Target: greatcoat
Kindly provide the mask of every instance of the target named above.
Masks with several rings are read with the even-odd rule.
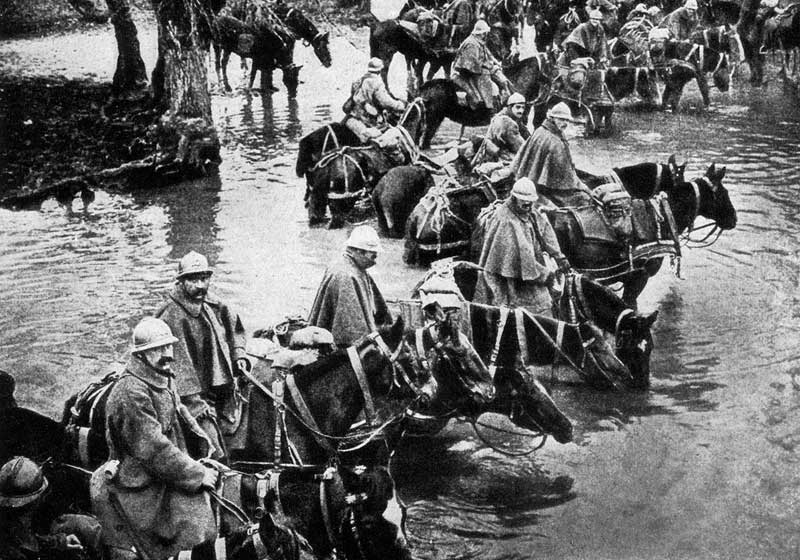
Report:
[[[537,187],[539,194],[553,202],[557,206],[578,206],[592,203],[591,191],[577,177],[567,141],[562,132],[549,117],[533,134],[518,152],[511,165],[511,169],[517,179],[524,177],[531,179]]]
[[[309,324],[324,328],[330,331],[336,344],[341,347],[351,345],[361,337],[374,331],[380,326],[392,323],[386,302],[370,274],[357,266],[352,257],[346,254],[331,264],[325,272],[314,301],[308,320]]]
[[[106,438],[109,448],[109,461],[92,474],[91,489],[93,508],[103,527],[103,539],[108,546],[129,549],[133,544],[128,532],[132,530],[151,558],[164,558],[214,538],[216,534],[216,526],[208,495],[200,490],[206,468],[188,455],[181,422],[199,436],[200,428],[181,404],[172,386],[172,379],[157,372],[140,359],[133,357],[127,365],[124,373],[111,390],[106,406]],[[126,518],[126,522],[115,508],[112,493],[117,497],[117,504]]]
[[[456,85],[461,87],[467,92],[468,98],[475,102],[481,101],[489,110],[494,108],[494,98],[492,86],[492,80],[500,81],[502,74],[501,66],[491,53],[486,45],[485,41],[480,40],[474,35],[470,35],[459,47],[453,65],[453,70],[451,74],[451,79]]]
[[[237,422],[237,404],[233,390],[233,377],[236,360],[246,357],[246,334],[239,315],[217,299],[207,294],[202,302],[191,301],[177,284],[155,316],[168,324],[173,334],[178,340],[174,346],[174,360],[172,367],[176,380],[176,390],[196,418],[205,411],[199,409],[197,396],[214,405],[223,431],[231,431]]]
[[[552,314],[551,299],[548,287],[554,271],[546,266],[544,256],[545,251],[558,262],[565,259],[559,247],[555,233],[546,217],[535,207],[529,212],[523,213],[513,208],[510,198],[497,207],[486,223],[483,244],[478,263],[483,270],[482,279],[476,290],[476,299],[492,305],[507,306],[522,306],[537,314]]]
[[[597,61],[601,58],[608,58],[608,46],[604,29],[602,25],[595,26],[590,23],[586,22],[578,25],[567,37],[563,42],[562,45],[567,52],[570,52],[569,45],[571,44],[579,46],[584,51],[578,56],[587,56],[591,57]],[[571,61],[572,57],[567,57],[567,64]]]
[[[677,40],[689,40],[698,23],[697,16],[692,14],[683,6],[678,8],[666,16],[659,25],[659,27],[668,29],[671,37]]]

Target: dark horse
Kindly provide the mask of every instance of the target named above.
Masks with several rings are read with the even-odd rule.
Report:
[[[660,192],[667,192],[675,186],[684,182],[684,174],[686,163],[679,166],[673,153],[666,164],[651,162],[644,162],[631,165],[612,168],[610,175],[600,176],[576,169],[578,177],[588,186],[592,189],[606,183],[620,183],[633,198],[642,199],[647,199]]]
[[[305,171],[307,183],[306,201],[310,224],[324,221],[327,207],[331,211],[330,229],[342,227],[347,213],[352,210],[359,199],[367,198],[381,178],[393,167],[415,162],[419,156],[417,143],[426,119],[426,111],[422,100],[418,99],[409,104],[394,130],[399,149],[390,154],[376,143],[356,147],[346,146],[318,155],[310,150],[298,155],[297,171],[301,168],[300,157],[305,161],[317,159],[314,165]],[[334,137],[328,137],[332,143]]]
[[[650,374],[650,357],[653,347],[651,328],[658,315],[657,311],[647,314],[640,313],[627,306],[618,295],[611,290],[586,276],[574,273],[567,276],[564,291],[557,304],[559,318],[572,323],[590,321],[610,335],[614,337],[616,355],[630,371],[632,380],[627,385],[633,388],[648,387]],[[464,297],[471,300],[474,295],[479,266],[467,261],[455,261],[450,265],[453,271],[455,280]]]
[[[641,232],[635,227],[629,246],[612,242],[596,242],[586,238],[573,212],[569,210],[558,210],[548,214],[562,250],[574,267],[604,282],[622,282],[624,287],[623,298],[627,305],[636,310],[636,300],[648,281],[661,267],[663,257],[649,258],[644,255],[639,259],[627,253],[656,240],[647,233]],[[713,221],[722,230],[734,229],[737,219],[736,212],[730,200],[728,192],[722,183],[726,170],[723,166],[718,170],[713,163],[702,178],[676,185],[667,192],[667,199],[674,219],[675,231],[671,233],[675,238],[691,227],[698,216],[703,216]],[[633,223],[650,223],[645,204],[635,205]]]
[[[440,258],[467,254],[469,247],[469,241],[473,225],[481,209],[497,199],[498,195],[490,183],[483,182],[468,187],[442,188],[430,191],[416,206],[406,222],[404,260],[408,264],[421,264]]]
[[[242,58],[253,58],[248,87],[252,87],[257,72],[261,70],[261,90],[265,93],[272,91],[272,69],[279,66],[283,71],[283,81],[290,97],[295,97],[297,90],[300,66],[293,63],[293,50],[288,47],[284,38],[268,25],[250,25],[230,15],[219,15],[214,18],[213,27],[213,41],[215,57],[215,68],[218,80],[222,81],[226,90],[231,91],[227,75],[227,65],[231,53],[235,53]],[[220,68],[222,76],[220,80]]]
[[[489,124],[493,113],[489,108],[483,108],[475,110],[458,103],[457,88],[451,80],[436,79],[422,85],[420,96],[424,101],[427,118],[421,145],[424,148],[429,147],[431,140],[445,118],[465,126],[483,126]],[[512,83],[515,91],[522,94],[528,100],[532,102],[539,96],[540,90],[550,82],[552,69],[546,55],[540,55],[504,64],[503,71]]]
[[[274,10],[277,15],[296,36],[310,45],[314,51],[315,54],[324,67],[329,68],[332,63],[332,59],[329,47],[329,32],[321,32],[312,21],[305,16],[301,11],[294,7],[290,7],[282,2],[279,2],[274,5]]]

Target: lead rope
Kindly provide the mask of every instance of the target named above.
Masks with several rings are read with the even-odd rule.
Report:
[[[496,363],[499,353],[500,345],[505,326],[509,315],[510,309],[507,307],[502,306],[500,309],[500,316],[495,344],[490,355],[490,360],[488,365],[488,369],[491,376],[494,379],[497,368]]]
[[[375,417],[375,407],[364,370],[357,349],[353,346],[347,347],[347,353],[356,376],[357,381],[362,391],[364,399],[364,409],[366,426],[371,427]]]

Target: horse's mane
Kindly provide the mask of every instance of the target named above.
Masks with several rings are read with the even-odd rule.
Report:
[[[308,380],[320,377],[329,371],[340,367],[344,364],[349,362],[349,358],[346,349],[342,348],[320,358],[316,361],[300,368],[295,375],[300,383],[302,383]]]

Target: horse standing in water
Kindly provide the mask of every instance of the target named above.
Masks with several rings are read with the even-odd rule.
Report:
[[[675,186],[684,182],[684,174],[686,163],[678,166],[674,153],[669,158],[667,164],[662,164],[651,162],[644,162],[632,165],[612,168],[610,174],[605,176],[594,175],[576,168],[577,176],[591,189],[607,183],[620,183],[631,196],[636,199],[647,199],[661,192],[667,192]]]
[[[587,237],[572,210],[559,209],[549,213],[549,217],[557,236],[560,247],[575,269],[589,275],[602,282],[623,282],[623,301],[635,310],[638,296],[646,285],[650,277],[657,273],[663,261],[663,256],[649,258],[646,251],[639,257],[633,254],[638,246],[644,246],[656,240],[649,227],[642,231],[635,227],[632,237],[628,244],[611,241],[594,241]],[[678,236],[691,227],[698,216],[703,216],[713,221],[720,232],[734,228],[737,221],[736,212],[730,200],[728,192],[722,183],[726,169],[712,164],[703,177],[676,185],[667,192],[667,200],[674,218],[674,231],[663,234],[677,244]],[[633,223],[648,224],[652,222],[645,203],[634,205]]]

